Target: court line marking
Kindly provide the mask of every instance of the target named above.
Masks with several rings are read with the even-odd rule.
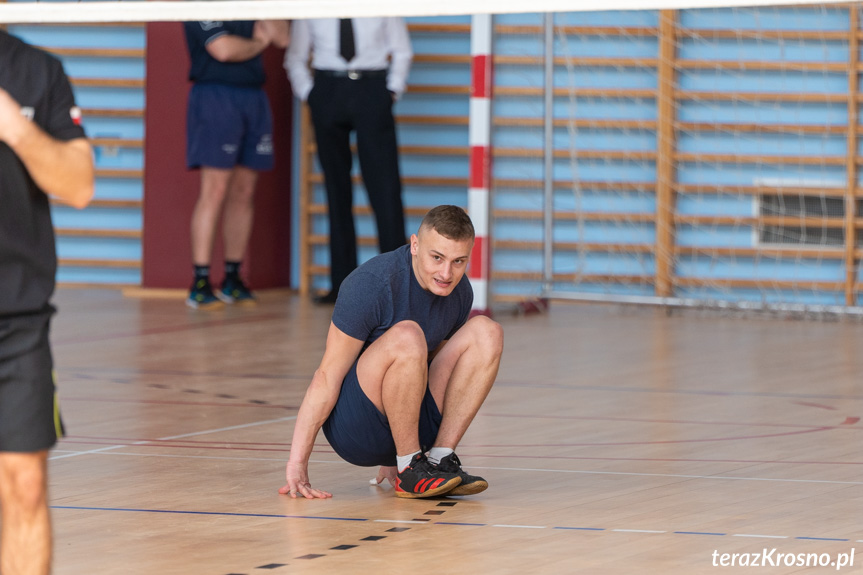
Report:
[[[216,433],[282,422],[296,419],[296,416],[287,416],[287,417],[261,421],[238,425],[177,435],[157,439],[156,441],[165,441]],[[98,454],[117,449],[149,443],[147,441],[140,441],[131,444],[127,443],[93,450],[70,453],[63,455],[49,457],[49,460],[56,460],[79,456],[79,455]]]
[[[402,523],[426,525],[469,526],[532,529],[602,531],[625,533],[684,535],[701,535],[774,538],[787,540],[790,536],[767,535],[735,534],[712,532],[675,531],[635,529],[555,526],[496,524],[462,523],[454,522],[426,522],[407,520],[377,519],[341,517],[268,514],[206,511],[150,509],[75,506],[51,505],[50,509],[65,510],[111,511],[166,514],[245,517],[252,517],[282,519],[304,519],[359,522]],[[850,538],[799,536],[795,540],[842,542],[850,542]]]
[[[707,476],[676,474],[664,474],[629,472],[548,469],[536,468],[522,468],[479,466],[471,466],[472,469],[478,469],[494,471],[511,471],[537,473],[565,473],[591,475],[603,475],[691,479],[771,482],[817,484],[856,485],[863,485],[863,482],[824,480],[748,477],[730,476]],[[131,453],[117,452],[107,453],[107,451],[141,444],[147,442],[141,442],[94,450],[77,452],[68,452],[64,455],[50,458],[51,460],[60,459],[77,455],[119,455],[136,457],[156,457],[245,461],[265,461],[286,462],[285,458],[233,457],[201,456],[188,455]],[[323,464],[346,463],[342,461],[310,460],[310,463]],[[296,418],[293,416],[288,418],[260,422],[256,424],[264,424]],[[222,430],[199,432],[201,434],[218,432]]]
[[[828,541],[847,542],[851,539],[835,538],[813,537],[803,536],[805,537],[795,537],[795,539],[800,540]]]
[[[844,481],[822,480],[795,479],[773,478],[744,477],[734,476],[708,476],[677,474],[663,474],[647,473],[600,471],[570,470],[536,469],[522,468],[488,467],[471,466],[472,469],[484,469],[500,471],[552,472],[595,475],[605,475],[651,477],[695,479],[727,480],[806,483],[850,485],[863,485],[862,481]]]
[[[463,453],[462,457],[480,457],[490,459],[500,459],[578,461],[652,462],[711,463],[805,465],[844,465],[863,466],[863,461],[822,461],[800,460],[736,459],[674,458],[622,457],[547,456],[516,454],[503,454],[473,453],[468,451]],[[184,440],[179,443],[171,443],[154,439],[143,439],[123,437],[68,435],[62,438],[61,446],[68,446],[74,444],[105,445],[115,445],[120,443],[143,442],[138,444],[153,447],[216,449],[222,450],[249,451],[257,450],[251,446],[270,446],[270,449],[257,449],[263,451],[277,451],[290,452],[291,442],[266,442],[195,440]],[[325,452],[334,453],[327,444],[315,444],[314,448],[317,453]],[[61,451],[63,447],[58,447],[53,451]],[[482,447],[498,447],[493,445],[486,445]]]
[[[270,514],[243,513],[235,512],[212,512],[202,511],[180,510],[143,509],[135,508],[105,508],[81,506],[73,506],[51,505],[51,509],[76,510],[103,511],[138,512],[143,513],[171,514],[192,515],[210,515],[244,517],[306,519],[333,520],[337,521],[366,522],[370,520],[366,518],[354,518],[319,516],[313,516]]]
[[[573,385],[549,383],[538,383],[534,381],[515,381],[497,380],[494,384],[496,388],[503,387],[511,387],[520,388],[527,387],[533,389],[542,388],[573,392],[582,392],[586,391],[636,393],[683,395],[703,395],[708,396],[731,397],[786,398],[793,399],[821,399],[852,400],[856,401],[863,400],[863,395],[814,394],[809,393],[775,392],[756,392],[717,390],[680,389],[670,390],[617,386]]]

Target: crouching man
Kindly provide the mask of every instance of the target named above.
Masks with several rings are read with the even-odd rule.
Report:
[[[286,469],[287,484],[278,491],[291,497],[326,498],[332,494],[310,486],[308,463],[317,433],[321,429],[338,455],[350,463],[361,466],[381,466],[376,481],[390,480],[398,497],[420,498],[444,495],[472,495],[483,491],[489,486],[485,479],[464,472],[455,450],[487,396],[496,377],[503,348],[503,331],[499,324],[484,316],[469,317],[474,294],[465,273],[474,241],[472,220],[457,206],[437,206],[427,214],[408,245],[373,258],[351,273],[340,289],[321,362],[306,393],[295,424],[290,457]]]

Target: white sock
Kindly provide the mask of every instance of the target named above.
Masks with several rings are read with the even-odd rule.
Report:
[[[432,447],[428,454],[428,458],[430,462],[436,465],[440,463],[440,460],[454,452],[453,448],[441,447]]]
[[[414,456],[420,453],[419,449],[418,451],[407,455],[401,456],[397,456],[397,469],[400,474],[409,465],[411,461]]]

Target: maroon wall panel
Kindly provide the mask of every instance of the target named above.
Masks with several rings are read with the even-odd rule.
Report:
[[[187,79],[189,64],[182,23],[149,23],[147,27],[147,73],[145,132],[142,287],[151,288],[189,288],[192,276],[190,233],[190,218],[197,198],[199,177],[198,172],[186,170],[185,147],[186,103],[190,84]],[[281,64],[283,51],[269,48],[264,55],[268,78],[267,89],[274,117],[275,170],[261,175],[256,194],[255,223],[243,271],[253,289],[290,286],[291,158],[292,100],[290,87]],[[213,280],[221,281],[223,257],[219,238],[213,260]]]

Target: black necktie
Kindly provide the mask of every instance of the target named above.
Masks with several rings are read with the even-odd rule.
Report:
[[[349,19],[340,19],[340,55],[349,63],[354,57],[356,52],[353,31],[352,20],[348,18]]]

